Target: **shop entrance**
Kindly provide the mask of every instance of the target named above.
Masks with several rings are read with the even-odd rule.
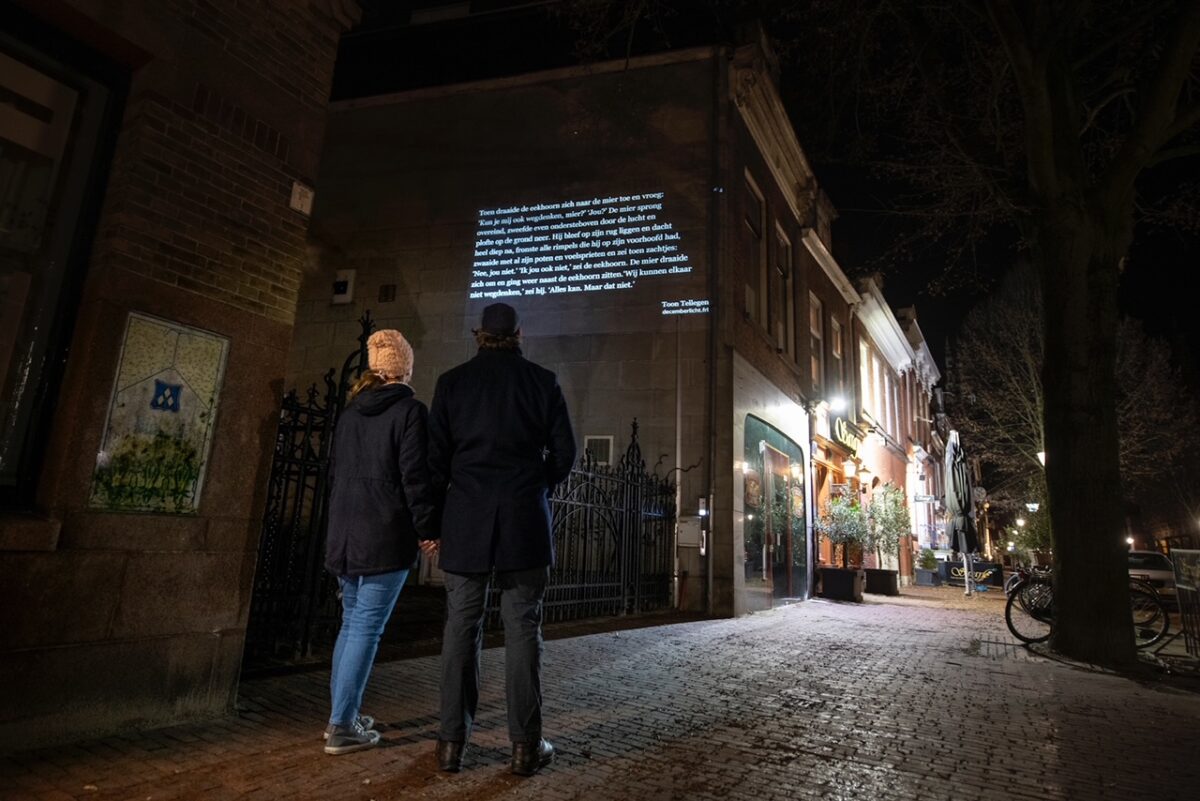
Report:
[[[803,455],[798,445],[775,428],[752,416],[747,418],[746,431],[745,515],[744,520],[745,572],[747,589],[775,599],[807,597],[809,550],[805,510],[805,475]]]

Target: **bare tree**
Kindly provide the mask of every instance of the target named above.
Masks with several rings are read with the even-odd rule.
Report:
[[[975,454],[989,467],[994,503],[1019,509],[1026,500],[1044,501],[1043,468],[1038,454],[1045,451],[1043,370],[1044,354],[1044,310],[1038,278],[1031,265],[1024,262],[1013,269],[994,294],[970,311],[956,340],[953,380],[957,401],[953,410],[956,423]],[[1172,365],[1169,345],[1146,335],[1138,321],[1123,318],[1118,325],[1116,366],[1119,451],[1123,496],[1127,501],[1140,502],[1166,477],[1182,473],[1189,453],[1196,448],[1200,419],[1194,401],[1184,389],[1180,371]]]

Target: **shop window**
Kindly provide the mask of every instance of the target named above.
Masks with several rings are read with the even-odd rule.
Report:
[[[803,449],[784,433],[759,418],[749,415],[745,419],[743,523],[745,557],[744,566],[747,590],[769,590],[774,597],[804,598],[808,595],[809,536],[805,503],[806,491],[806,473]]]

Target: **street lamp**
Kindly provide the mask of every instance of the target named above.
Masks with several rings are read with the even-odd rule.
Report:
[[[1027,502],[1025,505],[1027,509],[1031,513],[1035,513],[1040,509],[1040,504],[1036,502]]]
[[[1040,451],[1035,454],[1037,458],[1044,468],[1046,461],[1046,455],[1045,451]]]
[[[1017,527],[1024,527],[1027,521],[1023,518],[1017,518],[1016,523]]]
[[[1134,537],[1130,536],[1126,538],[1126,543],[1131,547],[1131,549],[1134,544]]]

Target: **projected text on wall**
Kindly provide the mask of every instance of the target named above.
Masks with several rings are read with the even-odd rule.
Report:
[[[470,290],[470,299],[524,298],[585,293],[634,291],[640,294],[693,272],[688,256],[680,249],[681,235],[663,216],[663,192],[602,197],[480,210]],[[700,297],[660,297],[656,299],[664,315],[708,312],[708,299]]]

